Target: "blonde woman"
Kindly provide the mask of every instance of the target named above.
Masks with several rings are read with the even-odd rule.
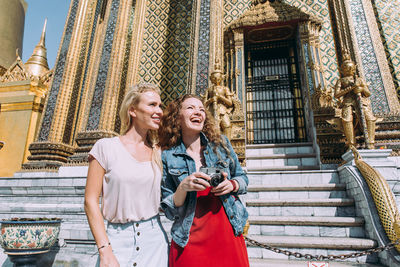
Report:
[[[85,194],[85,210],[92,233],[96,242],[99,254],[98,266],[102,267],[149,266],[166,267],[168,263],[168,243],[166,235],[159,218],[161,169],[160,149],[156,146],[156,135],[162,115],[160,93],[158,88],[150,84],[134,85],[126,94],[121,106],[120,115],[123,135],[111,138],[100,139],[93,147],[89,154],[89,166]],[[102,198],[102,204],[100,210],[99,203],[100,194]],[[106,229],[103,218],[108,221]]]

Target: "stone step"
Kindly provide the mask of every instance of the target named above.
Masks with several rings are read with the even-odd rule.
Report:
[[[300,225],[313,226],[360,226],[364,225],[364,219],[360,217],[340,217],[318,216],[320,217],[312,216],[249,216],[249,223],[252,225],[295,225],[302,226]]]
[[[266,244],[273,247],[284,248],[305,248],[322,249],[345,250],[364,250],[373,248],[377,245],[376,241],[370,239],[362,238],[354,238],[332,237],[322,237],[300,236],[275,236],[249,235],[248,238],[249,238],[263,244]],[[248,243],[249,248],[254,246]]]
[[[339,183],[339,176],[337,170],[311,170],[281,171],[251,171],[247,170],[247,175],[249,179],[249,185],[296,185],[300,186],[304,185],[321,184]]]
[[[269,159],[287,159],[306,158],[315,158],[317,154],[313,153],[291,153],[289,154],[276,154],[266,155],[248,156],[246,158],[246,162],[248,162],[250,160]]]
[[[29,204],[30,203],[51,203],[55,204],[58,203],[62,204],[63,203],[70,203],[83,204],[84,202],[84,195],[79,195],[67,194],[57,195],[55,194],[51,195],[45,194],[41,194],[11,195],[4,195],[0,194],[0,203],[6,202],[10,202],[14,201],[20,203],[20,204],[25,203]]]
[[[361,238],[325,237],[288,236],[270,236],[250,235],[248,237],[261,243],[278,249],[289,251],[293,253],[309,254],[313,256],[317,256],[321,255],[325,256],[332,255],[339,256],[337,255],[350,254],[360,252],[376,247],[376,242],[373,240]],[[296,259],[294,256],[288,256],[284,254],[257,246],[255,246],[247,242],[248,254],[250,258],[277,259],[291,260]],[[350,258],[346,259],[346,262],[358,262],[362,263],[369,262],[378,262],[377,256],[373,254],[374,255],[362,256],[355,258]]]
[[[8,178],[0,177],[0,187],[15,187],[19,186],[26,187],[33,187],[42,186],[46,187],[51,186],[59,187],[70,186],[86,186],[86,177],[30,177]]]
[[[363,226],[364,220],[360,218],[344,217],[324,217],[302,216],[250,216],[249,219],[250,226],[249,230],[249,234],[254,235],[261,235],[272,236],[277,235],[300,236],[338,237],[357,237],[361,238],[365,237],[365,232]]]
[[[280,157],[272,157],[264,158],[266,157],[258,158],[254,158],[246,159],[246,166],[248,170],[252,170],[275,169],[279,167],[283,168],[284,167],[289,167],[291,168],[296,167],[304,169],[319,169],[318,162],[314,154],[313,156],[307,157],[298,157],[294,158]]]
[[[0,214],[10,213],[19,214],[17,213],[36,214],[52,214],[56,217],[62,214],[67,214],[84,213],[84,209],[83,202],[79,204],[77,203],[20,203],[2,202],[0,206]],[[35,217],[41,217],[40,215]]]
[[[4,196],[9,195],[15,196],[18,195],[75,195],[84,195],[85,186],[0,186],[0,194]]]
[[[285,166],[281,165],[275,166],[248,166],[248,163],[247,166],[247,171],[252,172],[258,172],[277,171],[289,171],[308,170],[318,170],[321,168],[317,165],[313,165],[307,166],[309,165],[300,166],[294,165],[296,166]]]
[[[316,198],[346,198],[347,196],[345,189],[345,185],[341,184],[321,184],[317,185],[248,185],[248,193],[244,197],[244,199],[255,199],[259,198],[270,199],[300,199],[309,198],[307,199]]]
[[[260,198],[265,199],[312,199],[316,198],[320,199],[325,198],[346,198],[347,196],[346,191],[273,191],[268,191],[264,192],[249,192],[242,198],[247,200]]]
[[[331,261],[323,261],[313,260],[309,261],[301,260],[294,260],[272,259],[265,259],[249,258],[250,267],[289,267],[287,266],[294,267],[312,267],[316,266],[331,267],[383,267],[383,265],[380,265],[368,263],[359,263]],[[324,265],[324,263],[328,263]]]
[[[276,206],[272,206],[270,207],[247,207],[247,212],[248,210],[249,215],[256,216],[260,216],[258,215],[265,216],[332,216],[353,217],[355,214],[355,210],[354,206],[334,207],[296,207],[288,206],[284,207]]]
[[[278,154],[295,154],[314,153],[313,146],[314,145],[310,142],[311,143],[301,143],[279,144],[274,144],[252,145],[246,145],[246,157],[260,156]]]
[[[250,192],[259,192],[280,191],[342,191],[346,189],[346,185],[344,184],[337,184],[331,183],[333,184],[318,184],[296,185],[250,185],[247,187],[247,191]]]
[[[354,200],[345,198],[333,198],[329,199],[273,199],[252,199],[246,200],[246,205],[249,207],[270,207],[277,206],[282,207],[286,206],[299,207],[330,207],[349,206],[354,205]]]

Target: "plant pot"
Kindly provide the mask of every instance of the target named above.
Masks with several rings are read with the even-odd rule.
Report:
[[[57,218],[37,218],[33,219],[27,218],[14,218],[10,220],[3,220],[1,223],[1,228],[0,243],[3,248],[5,253],[9,255],[28,255],[46,253],[56,243],[60,229],[61,219]]]

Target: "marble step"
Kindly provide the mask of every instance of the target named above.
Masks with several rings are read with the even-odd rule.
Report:
[[[249,238],[266,245],[276,248],[289,251],[293,253],[309,254],[315,256],[324,255],[322,256],[335,255],[351,254],[353,253],[362,252],[376,247],[376,242],[373,240],[362,238],[327,237],[288,236],[272,236],[248,235]],[[247,243],[248,254],[250,258],[269,259],[279,259],[290,260],[297,258],[293,256],[290,256],[257,246]],[[346,259],[346,262],[359,262],[363,263],[368,262],[378,262],[377,255],[373,254],[374,255],[365,255],[355,258]]]
[[[354,205],[354,200],[346,198],[331,198],[329,199],[250,199],[246,200],[246,205],[249,207],[268,207],[277,206],[282,207],[286,206],[299,207],[330,207],[349,206]]]
[[[314,153],[313,146],[314,145],[310,142],[308,143],[300,143],[278,144],[273,144],[251,145],[246,145],[246,158],[248,157],[268,155],[279,154],[297,154],[310,153]]]
[[[252,235],[247,236],[256,241],[273,247],[286,248],[307,248],[324,249],[347,250],[351,249],[356,250],[363,250],[373,248],[377,245],[376,241],[370,239],[360,238],[354,238],[332,237],[321,237],[299,236],[274,236]]]
[[[342,191],[346,189],[346,185],[344,184],[337,184],[334,183],[330,184],[318,184],[296,185],[249,185],[247,189],[249,193],[250,192],[258,192],[279,191]]]
[[[290,153],[288,154],[269,154],[265,155],[249,156],[246,157],[246,162],[248,162],[250,160],[270,159],[287,159],[306,158],[315,158],[317,154],[313,153]]]
[[[292,166],[289,165],[285,166],[284,165],[280,166],[279,165],[275,166],[248,166],[247,164],[247,171],[261,172],[268,171],[289,171],[308,170],[318,170],[321,168],[317,165],[309,165],[300,166],[296,165]]]
[[[248,193],[244,197],[244,199],[254,199],[258,198],[273,199],[288,199],[321,198],[346,198],[347,196],[345,189],[345,185],[341,184],[327,184],[305,185],[252,185],[254,184],[248,186]]]
[[[336,217],[322,216],[318,217],[314,216],[249,216],[249,223],[252,225],[296,225],[300,226],[304,225],[311,226],[360,226],[364,225],[364,219],[360,217]]]
[[[10,202],[25,203],[29,204],[30,203],[53,203],[53,204],[57,203],[64,204],[68,203],[83,204],[84,202],[84,195],[65,194],[59,195],[54,194],[50,195],[46,194],[30,194],[20,195],[22,194],[14,195],[6,195],[0,194],[0,203],[5,202]]]
[[[0,177],[0,188],[3,187],[39,187],[41,186],[45,187],[49,187],[53,186],[54,187],[77,186],[84,187],[86,183],[86,177],[26,177],[10,178]]]
[[[276,171],[251,171],[247,170],[247,174],[249,181],[249,185],[296,185],[300,186],[303,185],[324,184],[339,183],[339,176],[337,170],[316,170]]]
[[[39,214],[52,214],[56,217],[63,214],[69,214],[84,213],[84,208],[83,203],[27,203],[5,202],[0,202],[0,214],[6,214],[6,213],[10,214],[14,213],[15,214],[23,214],[21,213],[30,214],[37,214],[39,215],[35,217],[41,217]]]
[[[53,195],[57,196],[64,195],[69,195],[84,196],[85,186],[0,186],[0,195],[5,196],[10,195],[14,196],[23,195]]]
[[[250,267],[289,267],[287,266],[294,267],[312,267],[316,266],[331,267],[385,267],[382,265],[367,263],[346,262],[334,261],[323,261],[313,260],[309,261],[301,260],[266,259],[249,258]],[[327,263],[325,266],[322,264]]]
[[[363,226],[364,220],[360,218],[346,217],[324,217],[302,216],[250,216],[249,219],[250,226],[249,230],[249,234],[254,235],[259,235],[272,236],[276,235],[297,236],[341,237],[356,237],[361,238],[365,237],[365,232]]]

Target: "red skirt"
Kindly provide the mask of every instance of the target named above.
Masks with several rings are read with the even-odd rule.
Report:
[[[183,249],[172,240],[169,257],[169,267],[226,267],[249,267],[247,251],[243,236],[236,236],[226,214],[221,201],[219,197],[210,192],[211,187],[197,193],[197,201],[194,219],[190,230],[189,241]]]

